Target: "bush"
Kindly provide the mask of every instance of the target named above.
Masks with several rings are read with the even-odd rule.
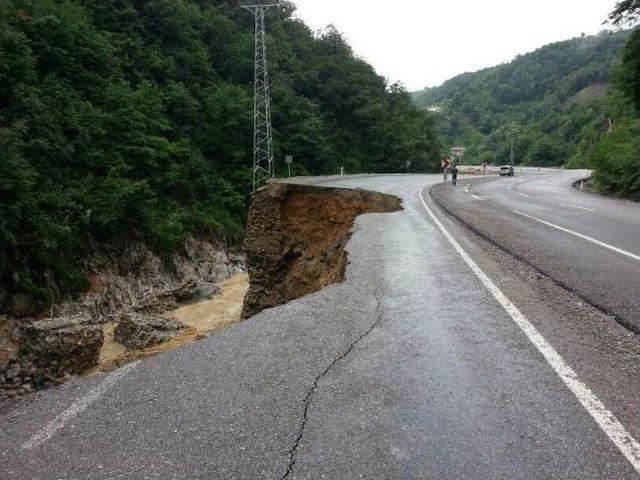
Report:
[[[593,153],[592,162],[596,170],[595,177],[596,183],[601,192],[640,201],[640,120],[627,120],[617,125],[612,134],[603,136]]]

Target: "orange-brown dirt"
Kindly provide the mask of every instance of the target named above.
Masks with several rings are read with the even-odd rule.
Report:
[[[401,201],[395,196],[361,190],[274,183],[256,192],[250,209],[245,246],[250,280],[250,287],[244,303],[243,317],[247,318],[265,309],[283,304],[344,280],[347,261],[346,245],[351,235],[355,219],[360,215],[370,213],[387,213],[401,210]]]

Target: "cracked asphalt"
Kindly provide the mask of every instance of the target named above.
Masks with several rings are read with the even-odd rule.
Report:
[[[25,399],[0,413],[0,477],[4,479],[41,478],[80,479],[209,479],[350,478],[491,479],[637,479],[637,473],[437,229],[424,210],[418,194],[439,181],[439,176],[407,175],[317,180],[327,184],[384,191],[403,197],[404,212],[360,216],[348,247],[350,263],[345,282],[281,307],[274,308],[191,346],[139,363],[99,396],[90,396],[106,381],[104,376],[80,379]],[[633,434],[638,428],[637,351],[637,339],[614,322],[610,324],[597,315],[558,291],[547,305],[534,300],[543,286],[531,284],[527,270],[511,264],[459,226],[447,223],[474,256],[486,256],[482,265],[493,276],[509,282],[502,287],[542,331]],[[597,335],[583,334],[579,343],[566,341],[575,330],[572,320],[584,318],[603,329],[619,349],[602,354],[601,362],[591,345]],[[38,432],[46,439],[33,449],[22,448]],[[610,367],[624,360],[631,368],[619,373]]]

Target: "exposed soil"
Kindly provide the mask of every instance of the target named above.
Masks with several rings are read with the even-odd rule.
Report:
[[[355,219],[361,214],[394,212],[401,210],[401,200],[394,196],[361,190],[274,183],[256,192],[250,209],[245,246],[251,286],[245,300],[242,316],[247,318],[267,308],[278,306],[344,280],[347,261],[346,245],[351,235]]]

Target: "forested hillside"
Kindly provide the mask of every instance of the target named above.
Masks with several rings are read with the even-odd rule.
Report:
[[[81,259],[97,244],[117,245],[140,239],[162,253],[176,248],[190,235],[223,238],[236,243],[241,239],[249,194],[252,145],[253,18],[238,3],[209,0],[5,0],[0,3],[0,305],[15,292],[24,292],[44,305],[59,295],[87,288]],[[271,11],[268,18],[276,156],[295,155],[294,173],[330,174],[344,166],[347,172],[400,172],[409,159],[416,171],[432,171],[439,162],[439,148],[430,114],[418,110],[403,87],[387,85],[371,66],[357,58],[338,32],[331,28],[316,36],[293,15],[294,7],[289,3]],[[279,159],[277,171],[285,170]]]
[[[610,89],[615,67],[619,64],[622,51],[630,35],[628,31],[617,32],[603,32],[596,36],[584,36],[567,41],[551,44],[531,53],[519,56],[509,63],[477,72],[460,75],[435,88],[427,89],[414,95],[416,102],[424,108],[441,109],[441,129],[448,145],[465,145],[468,149],[468,160],[475,163],[507,163],[510,155],[510,142],[514,139],[516,163],[555,166],[564,164],[576,156],[580,144],[588,132],[603,127],[612,115],[607,93]]]
[[[612,121],[607,129],[598,128],[593,126],[586,128],[577,153],[572,162],[575,166],[585,166],[595,169],[596,184],[601,192],[640,201],[640,25],[640,0],[623,0],[617,4],[616,9],[610,14],[610,20],[614,25],[621,26],[635,25],[624,48],[619,65],[614,72],[614,87],[606,100],[605,105]]]

